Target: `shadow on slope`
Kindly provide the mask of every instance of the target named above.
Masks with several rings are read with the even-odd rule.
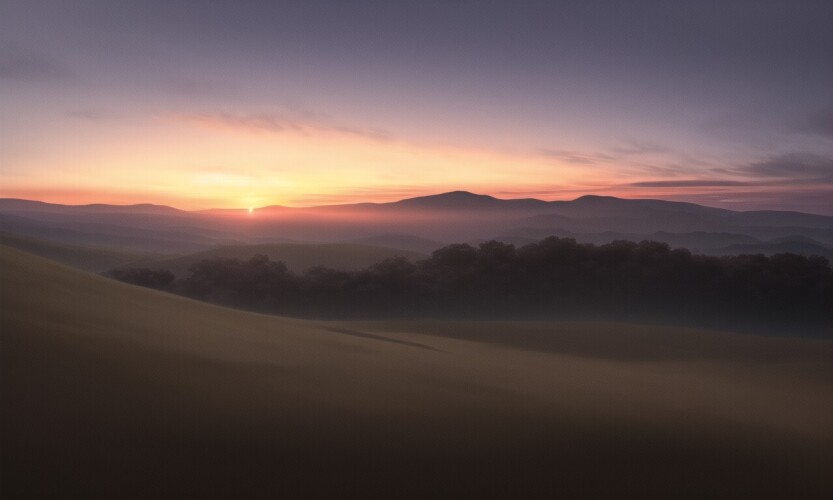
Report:
[[[371,336],[346,335],[333,329],[357,331],[355,325],[293,320],[224,309],[90,275],[0,246],[1,362],[2,497],[238,498],[245,497],[541,497],[576,496],[829,498],[833,488],[826,472],[831,466],[833,391],[830,376],[819,379],[817,351],[830,343],[788,339],[772,343],[756,337],[733,337],[737,349],[769,349],[772,357],[789,345],[791,371],[772,370],[769,361],[754,356],[745,361],[664,359],[649,363],[640,355],[615,361],[551,349],[516,349],[479,341],[420,335],[421,325],[400,334],[382,324],[368,325]],[[668,344],[701,333],[668,329]],[[573,327],[550,323],[550,328],[567,336]],[[512,330],[513,324],[495,323],[491,328]],[[609,325],[602,325],[611,338],[619,333]],[[454,332],[455,322],[439,326]]]

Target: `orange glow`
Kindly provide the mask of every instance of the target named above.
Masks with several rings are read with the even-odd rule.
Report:
[[[754,192],[765,188],[735,186],[691,189],[634,187],[622,183],[622,165],[612,160],[595,160],[592,164],[569,162],[538,153],[456,147],[437,144],[420,144],[380,137],[366,132],[302,124],[288,130],[270,130],[270,123],[163,116],[144,124],[141,135],[129,126],[98,131],[97,141],[64,139],[39,150],[36,155],[18,159],[14,169],[27,172],[27,176],[0,175],[0,197],[15,197],[69,204],[102,203],[158,203],[183,209],[240,208],[253,215],[252,208],[276,205],[309,206],[367,202],[388,202],[410,197],[461,189],[503,198],[572,199],[588,193],[633,198],[647,197],[661,198]],[[650,181],[654,178],[634,169],[627,182]]]
[[[205,126],[191,121],[164,118],[158,120],[142,134],[136,135],[134,130],[110,130],[94,144],[68,141],[45,148],[15,168],[30,172],[24,177],[2,176],[0,196],[30,198],[59,203],[159,203],[189,209],[261,207],[271,205],[303,206],[371,201],[385,201],[455,189],[488,193],[498,191],[500,187],[529,184],[531,180],[545,178],[550,185],[575,185],[580,179],[583,184],[595,175],[575,166],[554,164],[552,160],[535,155],[380,140],[360,135],[336,132],[266,133],[246,127]],[[47,171],[37,165],[50,165]]]

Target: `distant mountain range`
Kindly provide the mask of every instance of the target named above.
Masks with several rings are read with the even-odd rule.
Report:
[[[38,201],[12,198],[0,198],[0,212],[7,213],[19,212],[38,213],[74,213],[81,214],[104,213],[147,214],[170,214],[185,213],[184,211],[164,205],[146,204],[119,205],[103,204],[69,205],[55,204]]]
[[[278,206],[259,207],[250,215],[247,209],[223,209],[187,211],[161,205],[61,205],[21,199],[0,199],[0,232],[70,244],[148,252],[181,254],[205,250],[219,246],[287,242],[349,242],[385,246],[424,253],[448,243],[496,239],[521,244],[554,235],[591,243],[604,243],[618,239],[639,241],[649,239],[710,254],[790,252],[830,256],[833,248],[833,216],[781,211],[735,211],[690,203],[588,195],[569,201],[545,201],[531,198],[506,200],[461,190],[385,203],[364,203],[297,208]]]

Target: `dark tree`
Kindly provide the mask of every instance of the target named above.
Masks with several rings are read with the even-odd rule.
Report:
[[[794,332],[830,335],[833,329],[833,271],[825,258],[782,254],[769,257],[761,255],[711,257],[671,248],[665,243],[617,241],[605,245],[579,244],[575,240],[552,237],[519,248],[492,240],[475,247],[465,244],[450,245],[434,252],[430,258],[415,263],[399,256],[358,271],[340,271],[318,266],[298,276],[262,254],[248,260],[214,259],[193,264],[188,277],[172,285],[173,275],[165,271],[138,270],[110,272],[112,277],[144,286],[169,289],[205,300],[276,313],[332,318],[409,316],[413,317],[597,319],[666,322],[761,332]]]

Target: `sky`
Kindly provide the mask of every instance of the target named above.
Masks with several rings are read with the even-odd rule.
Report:
[[[0,196],[64,203],[160,203],[187,209],[281,205],[299,206],[389,200],[461,189],[506,198],[572,199],[585,194],[688,201],[739,210],[774,209],[833,214],[833,3],[801,1],[563,1],[251,1],[75,1],[1,0],[0,5]]]

